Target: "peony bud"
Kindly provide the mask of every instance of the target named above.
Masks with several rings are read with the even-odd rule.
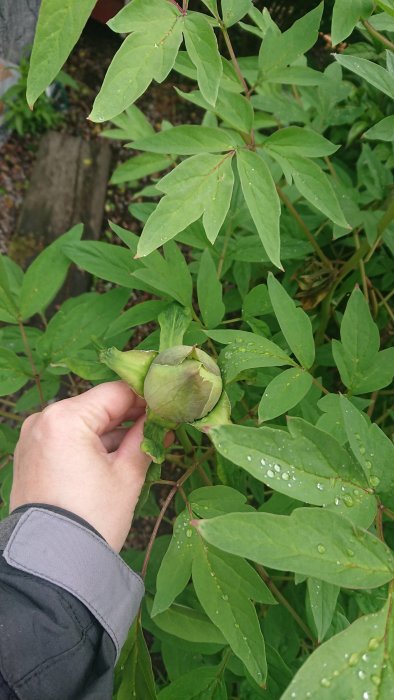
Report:
[[[145,381],[143,391],[145,399],[150,410],[162,419],[175,423],[192,422],[202,418],[208,414],[217,403],[222,393],[222,381],[219,368],[213,359],[202,350],[192,346],[179,345],[158,354],[150,365]]]
[[[116,373],[142,398],[144,394],[144,382],[150,366],[157,354],[155,351],[148,351],[134,350],[123,352],[119,351],[114,347],[100,351],[100,360]]]

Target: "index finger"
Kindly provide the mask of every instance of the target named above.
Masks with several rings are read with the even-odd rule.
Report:
[[[135,420],[144,413],[146,405],[145,401],[136,395],[127,384],[121,381],[114,381],[101,384],[77,396],[64,400],[64,407],[72,410],[73,416],[81,418],[90,431],[100,435],[114,428],[127,420]]]

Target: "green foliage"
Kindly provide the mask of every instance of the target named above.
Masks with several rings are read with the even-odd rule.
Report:
[[[41,94],[36,103],[34,111],[31,110],[26,102],[26,87],[28,79],[29,67],[29,63],[26,59],[22,59],[19,65],[20,74],[17,82],[13,85],[2,95],[1,100],[5,108],[4,121],[8,129],[15,132],[21,136],[28,134],[35,134],[56,127],[62,120],[62,115],[57,111],[49,97],[45,94]],[[59,70],[52,76],[62,82],[63,76],[58,74]]]
[[[111,183],[133,188],[136,201],[129,210],[141,227],[140,236],[111,223],[105,242],[83,240],[77,226],[41,253],[25,272],[7,256],[0,256],[0,395],[12,394],[0,411],[7,420],[0,430],[2,518],[6,515],[11,481],[11,459],[22,418],[71,387],[73,392],[116,376],[98,361],[97,347],[159,351],[180,343],[201,346],[218,361],[226,391],[209,418],[182,427],[168,455],[165,481],[160,484],[160,466],[151,469],[137,512],[172,524],[172,535],[156,536],[148,554],[125,551],[126,563],[144,571],[147,595],[139,618],[131,630],[116,671],[114,698],[289,700],[390,699],[394,682],[393,657],[394,497],[392,424],[394,367],[392,290],[394,285],[393,80],[394,10],[392,0],[334,1],[331,33],[338,52],[318,71],[310,53],[321,28],[322,2],[282,33],[266,9],[261,12],[248,0],[208,0],[190,7],[165,0],[131,0],[110,23],[111,30],[126,35],[109,68],[89,118],[98,121],[112,120],[103,137],[120,139],[136,153],[114,170]],[[34,102],[59,70],[89,14],[91,3],[43,0],[29,74],[29,101]],[[201,124],[163,124],[156,131],[134,102],[153,81],[162,82],[172,70],[188,80],[188,91],[177,90],[179,98],[203,110]],[[90,292],[50,307],[72,262],[101,281]],[[162,459],[162,426],[150,421],[148,439]],[[237,58],[234,46],[252,33],[256,54]],[[232,424],[220,425],[231,402]],[[167,487],[169,508],[159,515]]]

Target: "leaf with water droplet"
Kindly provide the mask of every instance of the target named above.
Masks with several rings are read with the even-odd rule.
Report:
[[[141,698],[145,700],[156,700],[155,682],[152,670],[152,666],[149,652],[143,634],[139,616],[135,621],[130,630],[126,641],[122,649],[118,663],[115,670],[115,685],[118,689],[116,695],[116,700],[129,700],[130,697]]]
[[[286,571],[292,571],[324,580],[335,585],[353,588],[370,588],[377,587],[390,580],[394,574],[394,558],[388,547],[366,530],[356,527],[350,520],[327,509],[307,507],[295,509],[289,517],[268,513],[233,513],[208,520],[199,520],[197,527],[205,540],[216,547],[236,555],[245,557],[270,568]],[[349,556],[346,550],[350,542],[355,556]],[[318,550],[318,545],[326,547],[326,552],[322,554]]]
[[[265,681],[267,670],[264,642],[255,608],[250,599],[264,599],[269,603],[275,602],[271,594],[252,567],[243,560],[208,547],[205,550],[201,543],[196,550],[193,562],[193,581],[197,597],[205,612],[211,620],[221,631],[235,655],[241,659],[255,681],[260,685]]]
[[[369,483],[379,494],[392,491],[394,487],[394,473],[392,467],[394,463],[394,444],[376,424],[371,424],[365,414],[360,411],[345,397],[341,397],[341,407],[347,436],[352,452],[363,469]]]
[[[331,638],[314,651],[297,673],[280,700],[290,700],[294,697],[302,699],[307,697],[306,693],[310,692],[310,697],[320,700],[358,699],[377,700],[391,699],[394,686],[394,616],[392,606],[392,595],[380,612],[361,617],[343,631]]]
[[[288,495],[290,487],[292,498],[314,505],[323,505],[349,517],[356,523],[366,527],[370,526],[376,513],[376,498],[366,490],[367,485],[362,472],[356,463],[356,469],[350,455],[332,437],[299,419],[290,419],[289,424],[291,435],[285,431],[266,427],[256,428],[232,425],[216,428],[210,431],[210,437],[220,454],[231,454],[231,460],[261,482],[265,483],[276,491]],[[357,494],[354,493],[354,483],[361,484]],[[282,473],[286,473],[288,477],[282,478]]]
[[[193,548],[196,536],[194,529],[190,528],[190,516],[187,511],[183,511],[177,518],[174,525],[173,534],[170,544],[163,558],[157,577],[157,589],[152,610],[152,616],[164,611],[170,606],[178,595],[184,590],[191,576],[193,553]],[[191,536],[187,535],[190,530]]]
[[[315,578],[309,577],[307,581],[307,592],[310,609],[319,642],[323,640],[332,621],[336,606],[339,592],[340,590],[338,586],[326,582]],[[320,544],[318,550],[320,554],[325,554],[326,548]]]

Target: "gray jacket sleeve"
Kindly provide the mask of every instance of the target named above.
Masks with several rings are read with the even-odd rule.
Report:
[[[142,581],[89,525],[76,516],[60,509],[40,504],[31,504],[15,511],[0,524],[0,700],[110,700],[112,694],[113,668],[131,624],[138,610],[144,590]]]

